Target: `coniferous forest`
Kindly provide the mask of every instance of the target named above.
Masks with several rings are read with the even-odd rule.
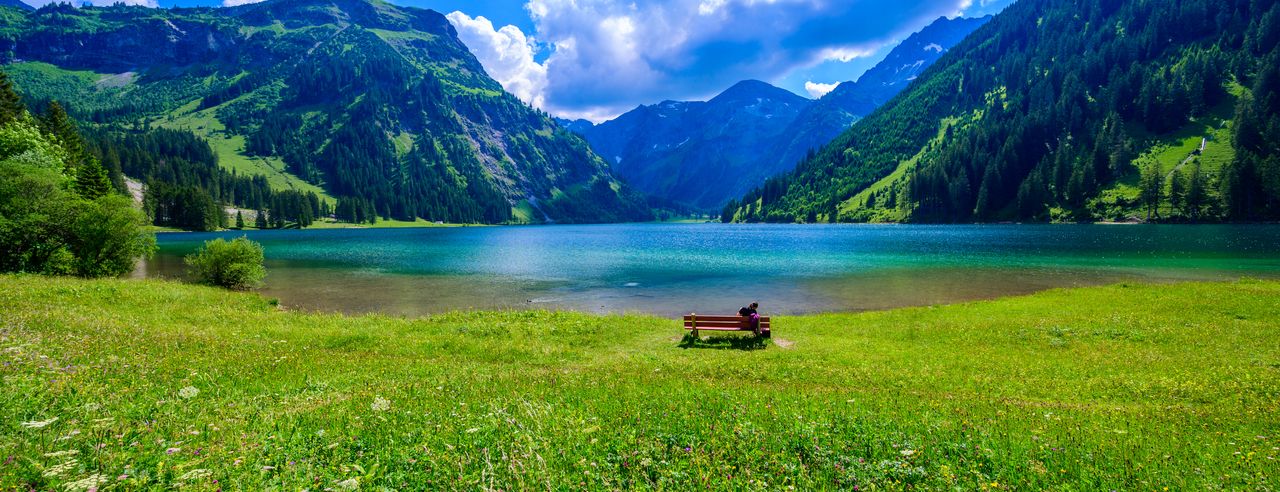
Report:
[[[1179,0],[1158,2],[1024,0],[1014,4],[947,54],[898,97],[801,162],[795,171],[769,180],[759,188],[724,208],[723,220],[749,222],[915,221],[919,222],[1157,220],[1194,221],[1250,221],[1280,219],[1280,3],[1239,0]],[[1186,140],[1186,149],[1168,149],[1178,141]]]

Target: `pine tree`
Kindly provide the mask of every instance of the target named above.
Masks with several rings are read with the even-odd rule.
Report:
[[[70,159],[66,162],[68,174],[79,176],[77,168],[86,164],[92,159],[88,153],[85,143],[75,123],[68,115],[60,104],[55,101],[50,101],[45,114],[40,117],[40,125],[43,132],[57,139],[62,146],[67,150]]]
[[[24,106],[12,83],[5,72],[0,71],[0,126],[13,121],[19,117],[25,110]]]
[[[83,197],[91,200],[110,194],[113,189],[108,173],[95,159],[90,159],[86,162],[82,162],[75,170],[75,191]]]
[[[1188,215],[1185,209],[1185,200],[1186,192],[1185,181],[1180,170],[1176,169],[1170,174],[1169,181],[1169,200],[1171,207],[1175,210],[1181,211],[1184,215]]]
[[[244,219],[241,211],[237,210],[236,214],[236,218],[235,225],[236,229],[245,229],[245,224]]]
[[[1201,171],[1198,161],[1194,165],[1190,173],[1187,177],[1186,191],[1183,200],[1187,215],[1193,220],[1198,220],[1201,215],[1206,199],[1206,185],[1203,173]]]
[[[258,229],[264,229],[268,228],[268,219],[265,211],[259,208],[256,212],[255,227]]]
[[[1162,178],[1160,168],[1157,163],[1152,162],[1143,168],[1140,180],[1139,200],[1145,206],[1146,212],[1146,220],[1159,219],[1159,205],[1162,198],[1164,181]]]

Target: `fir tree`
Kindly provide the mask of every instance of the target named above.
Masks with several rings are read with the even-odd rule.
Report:
[[[255,227],[258,229],[266,229],[268,226],[268,222],[266,212],[261,209],[256,210]]]
[[[25,111],[25,107],[21,101],[21,97],[17,94],[13,85],[5,72],[0,71],[0,126],[15,120]]]
[[[243,216],[241,211],[237,210],[236,214],[236,218],[235,225],[236,229],[241,229],[241,230],[245,228],[245,224]]]
[[[1198,220],[1201,215],[1207,196],[1205,179],[1198,162],[1194,164],[1190,173],[1187,177],[1186,191],[1183,200],[1187,215],[1193,220]]]
[[[1187,215],[1185,208],[1186,184],[1180,169],[1176,169],[1170,174],[1169,181],[1169,201],[1172,208],[1181,212],[1185,215]]]
[[[1140,180],[1139,200],[1144,205],[1146,212],[1146,220],[1159,219],[1159,206],[1162,198],[1164,181],[1162,178],[1160,168],[1157,163],[1152,162],[1143,168]]]
[[[94,159],[90,159],[74,169],[75,175],[75,189],[77,193],[88,199],[96,199],[111,193],[113,189],[109,175],[105,169]]]

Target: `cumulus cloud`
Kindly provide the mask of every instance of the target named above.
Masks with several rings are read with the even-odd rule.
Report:
[[[264,0],[222,0],[222,7],[233,7],[237,6],[250,4],[259,3]]]
[[[806,81],[804,86],[809,95],[813,98],[820,98],[833,90],[840,84],[836,83],[823,84],[825,83],[817,83],[810,81]]]
[[[463,40],[495,78],[517,96],[556,115],[601,121],[641,104],[668,99],[703,99],[743,79],[779,80],[790,73],[828,60],[845,61],[870,56],[885,44],[921,28],[939,16],[952,16],[971,5],[973,0],[867,0],[845,1],[793,0],[654,0],[641,3],[630,0],[528,0],[525,7],[537,32],[528,34],[511,25],[497,29],[486,19],[455,12],[449,16]],[[540,45],[549,51],[539,54]]]
[[[491,21],[481,15],[473,18],[462,12],[456,11],[446,15],[457,31],[459,37],[480,61],[487,73],[501,84],[508,92],[537,107],[544,107],[547,82],[547,68],[534,60],[536,46],[519,28],[509,25],[495,30]]]

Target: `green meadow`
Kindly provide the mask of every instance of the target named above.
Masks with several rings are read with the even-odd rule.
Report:
[[[1114,286],[1055,291],[994,301],[865,313],[777,317],[771,342],[735,337],[684,341],[677,320],[627,315],[604,316],[536,311],[455,313],[416,319],[289,312],[262,296],[161,281],[90,280],[14,275],[0,277],[0,490],[127,490],[180,488],[196,490],[652,489],[1041,490],[1274,490],[1280,483],[1280,283],[1259,281]]]

